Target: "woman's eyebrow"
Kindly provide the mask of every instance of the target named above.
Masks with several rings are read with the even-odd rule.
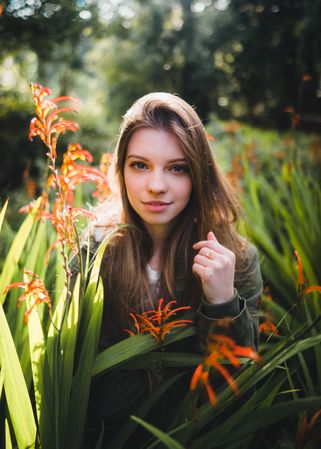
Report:
[[[173,159],[168,161],[169,163],[182,162],[186,162],[186,158],[176,158],[178,159]]]
[[[150,160],[149,159],[139,155],[131,154],[127,156],[127,159],[132,158],[140,159],[146,161]],[[186,162],[186,158],[175,158],[177,159],[172,159],[167,161],[167,163],[185,162]]]
[[[127,159],[132,158],[141,159],[147,161],[148,161],[148,159],[142,156],[133,154],[129,154],[131,155],[127,155]]]

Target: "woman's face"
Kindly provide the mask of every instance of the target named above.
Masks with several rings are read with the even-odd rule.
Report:
[[[141,128],[133,133],[128,145],[124,168],[124,178],[128,199],[132,207],[140,217],[149,233],[153,236],[166,234],[176,218],[189,202],[192,190],[192,182],[184,153],[173,134],[161,129]]]

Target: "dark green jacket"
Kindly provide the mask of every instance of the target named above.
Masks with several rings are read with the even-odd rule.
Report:
[[[251,346],[257,349],[258,343],[258,307],[259,299],[263,289],[263,285],[257,249],[253,244],[248,242],[246,256],[244,263],[246,275],[235,283],[234,295],[229,302],[217,305],[208,303],[204,298],[200,298],[200,303],[196,313],[195,320],[198,328],[199,346],[200,350],[204,351],[206,344],[208,334],[212,326],[220,322],[224,318],[231,318],[230,324],[226,333],[239,345],[244,346]],[[73,279],[79,270],[78,258],[74,257],[70,263],[70,267]],[[92,242],[90,250],[90,258],[93,258],[99,245],[97,242]],[[182,291],[180,284],[184,285],[184,279],[178,277],[176,286],[178,291]],[[87,249],[83,247],[83,257],[85,260]],[[112,320],[117,318],[109,315]]]
[[[200,302],[194,317],[198,331],[198,339],[191,337],[169,346],[166,350],[178,352],[186,352],[205,351],[208,334],[213,326],[220,323],[221,318],[231,318],[229,325],[224,332],[233,339],[238,345],[257,347],[258,343],[258,303],[263,286],[257,250],[252,244],[248,244],[247,256],[245,262],[247,275],[235,284],[234,295],[228,303],[218,305],[208,304],[204,298],[200,298]],[[106,374],[100,377],[93,382],[88,415],[88,430],[87,435],[89,448],[91,438],[95,439],[99,430],[100,422],[104,421],[106,432],[106,442],[111,440],[122,424],[141,404],[144,399],[149,395],[151,390],[150,385],[155,383],[155,376],[165,379],[173,374],[168,368],[160,373],[146,370],[118,370]],[[69,265],[74,276],[79,270],[77,258],[74,258]],[[181,384],[182,395],[186,393],[190,376],[186,380],[185,385]],[[94,257],[98,244],[93,244],[90,250],[90,256]],[[180,282],[184,285],[183,279],[178,276],[176,289],[180,290]],[[108,314],[110,319],[116,319]],[[83,249],[85,255],[87,249]],[[189,292],[185,292],[184,296]]]

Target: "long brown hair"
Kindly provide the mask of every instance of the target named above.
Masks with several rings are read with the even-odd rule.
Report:
[[[242,241],[234,228],[239,215],[239,205],[233,192],[215,163],[202,122],[193,108],[178,96],[166,93],[151,93],[137,100],[124,115],[116,148],[115,174],[118,180],[122,211],[120,222],[127,225],[116,233],[107,248],[104,259],[102,273],[105,283],[105,300],[110,306],[110,313],[116,314],[119,328],[125,327],[130,310],[141,310],[155,301],[146,270],[146,266],[152,256],[152,244],[151,239],[140,218],[129,203],[124,180],[124,168],[129,140],[137,129],[150,128],[164,130],[173,134],[184,153],[193,187],[190,201],[178,218],[167,239],[161,257],[160,275],[158,297],[177,300],[182,303],[196,305],[199,301],[201,290],[200,282],[192,273],[191,269],[195,252],[192,248],[193,243],[207,238],[207,233],[212,230],[221,244],[232,250],[236,256],[236,277],[241,263],[241,255]],[[107,305],[105,314],[109,314]],[[115,317],[108,322],[115,322]]]

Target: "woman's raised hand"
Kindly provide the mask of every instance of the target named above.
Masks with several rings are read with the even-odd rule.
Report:
[[[207,240],[201,241],[194,244],[193,247],[198,252],[194,259],[192,270],[194,274],[198,275],[201,280],[203,292],[208,302],[214,304],[218,304],[227,302],[234,296],[235,254],[219,243],[212,231],[207,234]]]

